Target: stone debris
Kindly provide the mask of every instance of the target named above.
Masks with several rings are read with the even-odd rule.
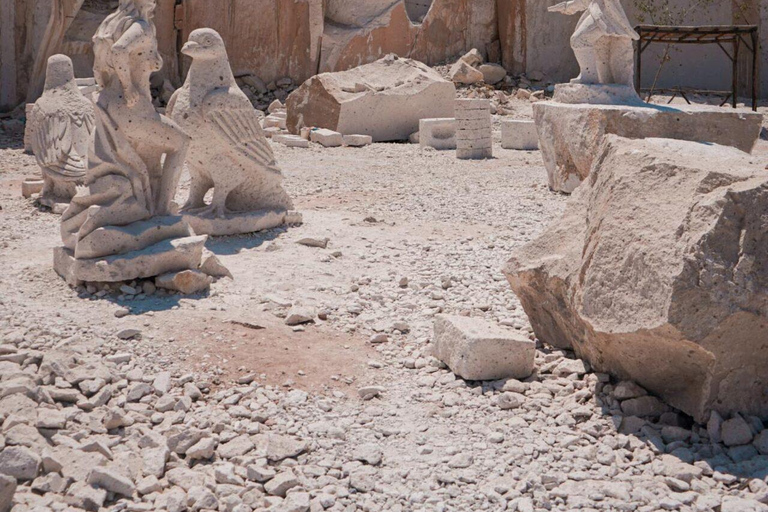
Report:
[[[318,128],[310,130],[310,141],[315,142],[325,147],[341,147],[344,143],[343,137],[341,133],[323,128]]]
[[[199,270],[182,270],[184,271],[168,273],[158,276],[155,280],[155,285],[159,288],[175,291],[185,294],[191,294],[201,292],[208,289],[212,281],[211,277],[205,273]]]
[[[504,328],[482,319],[447,315],[438,315],[435,321],[433,341],[436,357],[442,361],[457,375],[468,380],[496,380],[506,378],[524,379],[533,373],[535,354],[535,342],[511,329]]]
[[[370,145],[373,143],[373,139],[371,135],[353,134],[348,135],[343,135],[343,145],[350,147],[362,147]]]
[[[21,193],[24,198],[30,198],[34,195],[42,192],[44,185],[44,180],[35,178],[27,178],[22,181],[21,188]]]
[[[282,144],[288,147],[295,148],[309,148],[309,141],[300,136],[296,135],[286,134],[281,134],[279,135],[274,135],[271,137],[274,142]]]
[[[762,390],[768,385],[768,375],[752,370],[768,363],[768,353],[761,349],[762,330],[767,318],[749,305],[764,301],[767,289],[744,284],[764,281],[760,268],[742,263],[762,259],[761,242],[765,237],[759,213],[768,207],[765,170],[747,154],[728,147],[665,139],[629,140],[610,135],[601,149],[591,179],[574,194],[562,219],[535,241],[515,252],[504,271],[526,310],[538,339],[562,348],[571,348],[602,371],[610,372],[640,384],[699,421],[708,421],[712,408],[725,415],[734,412],[766,416],[768,409]],[[621,402],[626,415],[659,417],[668,409],[652,396],[641,396]],[[730,440],[735,443],[748,442],[744,427]],[[747,387],[731,384],[746,378],[755,385]]]
[[[437,119],[421,119],[419,123],[419,144],[423,147],[430,147],[439,150],[451,150],[456,149],[456,119],[452,118],[439,118]]]

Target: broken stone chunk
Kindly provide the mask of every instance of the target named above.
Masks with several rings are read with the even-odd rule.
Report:
[[[435,320],[433,341],[437,358],[442,361],[457,375],[468,380],[495,380],[507,378],[523,379],[531,375],[534,367],[535,343],[516,331],[504,328],[482,319],[459,316],[438,315]]]

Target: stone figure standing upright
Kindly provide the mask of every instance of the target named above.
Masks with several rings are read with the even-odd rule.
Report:
[[[638,40],[639,36],[632,27],[621,5],[619,0],[567,0],[549,8],[549,11],[571,15],[584,11],[570,40],[571,45],[581,69],[581,74],[570,82],[578,84],[618,84],[634,87],[634,59],[633,40]]]
[[[110,225],[124,225],[159,215],[171,214],[171,202],[175,193],[189,143],[189,137],[170,119],[155,111],[150,92],[150,75],[162,68],[162,59],[158,51],[155,26],[152,19],[156,0],[121,0],[117,11],[103,20],[94,37],[94,75],[100,90],[95,95],[96,136],[89,158],[89,167],[85,188],[76,195],[62,219],[62,234],[65,245],[73,250],[77,242],[99,227]]]
[[[31,144],[36,160],[42,171],[44,185],[39,199],[40,203],[53,209],[59,204],[68,204],[76,192],[76,185],[81,184],[87,171],[88,155],[94,132],[94,106],[80,91],[75,81],[72,60],[64,55],[59,54],[51,56],[48,61],[43,95],[35,102],[27,122],[34,126]]]

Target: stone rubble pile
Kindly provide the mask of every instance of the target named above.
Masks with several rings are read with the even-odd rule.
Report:
[[[371,370],[371,385],[359,388],[363,403],[337,390],[325,397],[262,385],[254,377],[242,378],[244,383],[216,386],[209,376],[179,373],[170,365],[160,366],[133,354],[139,347],[115,338],[95,339],[88,334],[66,342],[60,338],[73,328],[1,312],[0,332],[0,423],[0,496],[17,511],[121,509],[136,511],[208,510],[250,512],[447,509],[572,510],[576,508],[737,512],[768,510],[768,487],[763,476],[768,465],[768,431],[756,417],[712,418],[707,426],[694,425],[689,417],[666,406],[631,381],[614,382],[564,351],[536,349],[536,372],[529,378],[479,382],[459,380],[435,358],[427,355]],[[406,396],[423,404],[419,418],[396,404]]]

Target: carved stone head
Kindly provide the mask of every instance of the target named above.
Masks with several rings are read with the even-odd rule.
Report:
[[[74,83],[74,74],[72,61],[67,55],[57,54],[50,57],[47,62],[47,66],[45,84],[44,90],[46,91]]]
[[[183,47],[181,51],[182,53],[195,59],[205,60],[208,59],[217,59],[226,55],[226,50],[224,42],[220,35],[215,30],[208,28],[201,28],[193,31],[190,35],[188,41]]]

